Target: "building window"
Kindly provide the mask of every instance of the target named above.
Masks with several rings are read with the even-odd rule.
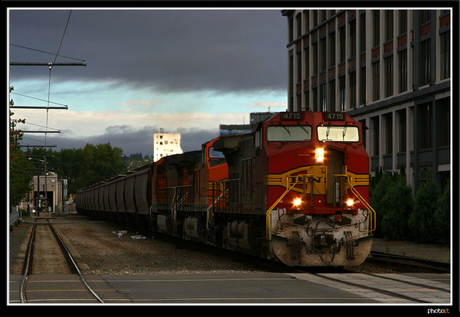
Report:
[[[312,45],[312,74],[313,76],[318,74],[318,59],[317,57],[318,53],[317,46],[317,42]]]
[[[345,76],[341,76],[340,78],[339,76],[339,101],[340,111],[344,111],[346,108],[346,95]]]
[[[297,31],[296,37],[298,38],[300,37],[302,33],[302,29],[301,25],[302,15],[303,14],[299,13],[296,16],[296,33]]]
[[[372,100],[375,101],[380,99],[380,64],[378,60],[377,62],[373,63],[372,66]]]
[[[320,87],[320,111],[327,111],[327,93],[326,84],[322,84]]]
[[[350,41],[349,45],[350,47],[350,55],[349,57],[351,58],[356,56],[356,20],[354,20],[349,23]]]
[[[305,32],[303,33],[308,33],[310,29],[309,26],[309,12],[308,10],[304,10],[303,12],[304,18],[304,28]]]
[[[407,10],[399,10],[398,31],[399,34],[397,35],[401,35],[407,32]]]
[[[363,13],[360,18],[361,19],[360,22],[360,51],[361,53],[365,52],[366,48],[366,15],[367,14]]]
[[[362,143],[365,149],[366,148],[367,150],[367,144],[366,140],[367,134],[367,128],[363,128],[366,127],[366,120],[364,120],[366,119],[358,121],[362,124],[363,129],[362,130]]]
[[[345,40],[346,35],[345,32],[345,27],[341,27],[339,30],[339,63],[345,62],[346,45]]]
[[[428,103],[428,104],[420,106],[420,113],[419,118],[421,125],[420,133],[421,141],[421,149],[428,149],[432,147],[432,129],[433,131],[432,122],[433,113],[432,111],[432,107],[430,103]]]
[[[308,47],[304,50],[305,64],[304,62],[305,68],[305,79],[308,79],[310,77],[309,72],[310,59],[309,58],[309,47]]]
[[[421,69],[421,86],[429,84],[431,72],[430,65],[430,55],[431,47],[430,43],[431,43],[430,39],[421,42],[421,64],[422,62]]]
[[[379,154],[380,133],[379,128],[379,118],[378,116],[376,117],[371,118],[372,128],[372,140],[373,156],[378,156]]]
[[[302,66],[301,51],[298,51],[296,55],[297,64],[296,77],[296,82],[299,83],[302,81]]]
[[[431,10],[422,10],[420,11],[421,17],[421,24],[423,24],[429,22],[431,20],[430,11]]]
[[[399,87],[398,92],[401,93],[407,91],[407,50],[403,50],[398,53],[398,73]]]
[[[304,94],[304,110],[308,110],[310,109],[309,98],[309,91],[305,91]]]
[[[313,27],[313,28],[317,26],[318,24],[318,10],[312,10]]]
[[[312,103],[313,101],[312,109],[314,113],[315,111],[316,113],[317,109],[318,94],[317,91],[318,89],[317,88],[313,88],[312,91],[313,91],[313,95],[312,98],[313,96]]]
[[[440,35],[440,80],[445,79],[450,77],[450,32],[445,32]]]
[[[291,16],[288,20],[288,39],[289,43],[293,41],[293,19]]]
[[[320,14],[320,23],[322,23],[326,20],[326,16],[327,10],[319,10]]]
[[[391,154],[394,152],[392,151],[393,145],[393,130],[392,113],[387,113],[389,114],[384,115],[385,125],[385,154]]]
[[[349,74],[349,85],[350,89],[349,92],[350,100],[350,104],[349,102],[350,107],[355,107],[356,105],[356,72],[353,72]]]
[[[398,134],[399,134],[397,139],[399,140],[398,149],[399,152],[406,152],[406,109],[399,111],[398,110],[397,115],[399,119],[398,128]]]
[[[289,88],[291,89],[293,86],[293,79],[294,75],[293,70],[294,67],[293,62],[294,64],[293,57],[293,51],[290,51],[289,54],[289,72],[288,76],[289,82]]]
[[[302,106],[302,93],[300,92],[295,95],[297,95],[297,99],[296,106],[297,111],[300,111]]]
[[[385,13],[385,41],[389,41],[389,40],[393,39],[393,10],[386,10]]]
[[[360,87],[359,91],[360,97],[359,103],[361,104],[361,105],[366,103],[367,92],[366,89],[367,82],[366,77],[366,67],[362,67],[360,71],[360,81],[359,79]]]
[[[385,75],[384,82],[385,80],[385,97],[389,97],[389,96],[393,95],[393,57],[392,55],[384,59]]]
[[[372,46],[375,47],[379,45],[380,43],[380,11],[378,10],[374,10],[372,11],[373,19],[373,33]]]
[[[325,37],[320,40],[320,72],[322,72],[326,70],[326,60],[327,56],[326,51],[326,39]]]
[[[449,146],[450,144],[450,115],[449,98],[445,98],[437,101],[437,104],[439,116],[439,133],[440,131],[439,140],[439,146]]]
[[[329,82],[329,107],[328,107],[330,111],[334,111],[336,110],[335,103],[335,80],[333,80]]]
[[[336,55],[335,50],[336,50],[335,39],[335,32],[334,32],[329,35],[329,67],[333,67],[335,64]]]

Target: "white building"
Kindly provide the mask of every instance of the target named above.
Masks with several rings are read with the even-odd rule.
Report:
[[[161,132],[155,131],[153,137],[153,151],[154,163],[163,157],[175,154],[179,154],[183,153],[180,145],[181,133],[164,133],[162,129],[159,130]]]

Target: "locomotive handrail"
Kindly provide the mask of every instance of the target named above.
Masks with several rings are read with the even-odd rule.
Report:
[[[363,198],[352,184],[351,182],[350,175],[349,176],[347,172],[347,182],[349,185],[352,192],[364,205],[367,209],[373,213],[370,213],[371,217],[369,224],[369,227],[368,234],[372,234],[372,232],[376,230],[376,213],[375,211],[367,201]]]
[[[207,217],[206,228],[207,230],[211,230],[210,229],[209,225],[213,225],[213,210],[215,205],[229,192],[229,188],[226,188],[225,191],[223,186],[222,185],[221,193],[213,202],[210,206],[207,207],[206,212]],[[219,184],[219,188],[221,183],[224,181],[217,181],[212,183],[213,189],[212,187],[213,195],[214,198],[214,184],[220,183]]]
[[[270,227],[270,214],[271,212],[274,208],[284,197],[297,183],[298,181],[298,177],[295,177],[295,181],[293,185],[291,187],[287,188],[285,192],[279,197],[267,211],[266,214],[266,239],[269,240],[269,231],[276,233],[276,231],[272,230]],[[289,179],[291,176],[292,175],[287,175],[286,178],[286,184],[289,184]]]
[[[350,173],[349,175],[347,167],[345,164],[345,174],[334,174],[334,176],[345,177],[347,181],[347,183],[350,187],[350,189],[354,195],[358,198],[369,211],[371,216],[369,227],[368,234],[372,234],[372,232],[376,230],[376,213],[374,209],[371,206],[359,193],[353,185],[352,183]]]

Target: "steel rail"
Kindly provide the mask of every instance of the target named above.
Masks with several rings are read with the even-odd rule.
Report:
[[[309,273],[316,276],[336,282],[339,282],[348,285],[380,293],[398,298],[420,303],[428,303],[430,302],[426,301],[414,298],[397,293],[376,288],[368,286],[350,282],[341,280],[326,276],[314,273]],[[407,283],[404,281],[400,281],[405,283]]]
[[[37,224],[36,219],[35,222],[33,226],[30,238],[26,256],[26,260],[24,270],[24,275],[20,285],[20,297],[21,303],[25,303],[27,301],[26,298],[25,294],[26,290],[26,283],[28,278],[29,272],[29,268],[32,251],[35,237],[35,232]]]
[[[80,278],[87,289],[100,303],[104,303],[104,302],[94,291],[89,285],[86,280],[84,276],[81,272],[78,266],[67,247],[51,223],[49,223],[50,228],[52,229],[53,233],[61,246],[62,246],[65,251],[66,255],[69,259]]]
[[[47,225],[49,225],[56,239],[62,248],[65,252],[65,256],[70,260],[74,269],[87,289],[98,302],[105,303],[94,291],[89,285],[67,247],[53,226],[47,218]],[[32,257],[32,253],[35,237],[35,232],[37,225],[37,219],[35,219],[30,238],[25,262],[24,275],[20,285],[20,297],[21,303],[27,303],[26,294],[26,285],[28,278],[29,273],[29,269]]]
[[[440,291],[450,293],[450,290],[442,288],[429,285],[425,284],[402,280],[396,278],[369,273],[362,273],[368,275],[384,279],[400,282],[415,286],[427,288],[425,289],[431,289]]]
[[[435,269],[450,272],[450,263],[446,262],[439,261],[419,258],[406,256],[402,255],[383,253],[385,252],[371,251],[370,253],[371,257],[378,259],[400,260],[416,262],[433,266],[435,266]],[[406,264],[407,263],[398,262],[402,264]],[[367,258],[370,259],[372,258]]]

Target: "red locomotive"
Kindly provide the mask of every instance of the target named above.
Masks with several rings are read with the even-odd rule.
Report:
[[[369,205],[369,159],[362,141],[363,125],[342,112],[281,112],[255,126],[252,133],[240,134],[217,138],[204,144],[201,150],[165,157],[158,161],[106,182],[81,190],[77,197],[77,210],[84,214],[125,221],[160,232],[233,250],[280,261],[290,266],[341,266],[358,265],[364,261],[369,254],[372,242],[372,233],[375,228],[375,213]]]

